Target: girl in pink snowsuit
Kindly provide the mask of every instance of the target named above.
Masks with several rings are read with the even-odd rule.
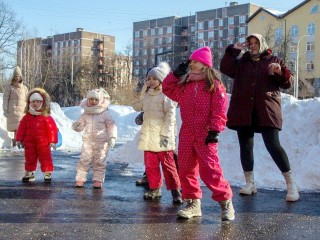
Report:
[[[102,88],[89,91],[86,99],[83,100],[80,105],[84,110],[84,112],[78,121],[74,122],[72,126],[74,130],[79,132],[84,130],[82,137],[83,142],[81,156],[77,168],[76,183],[76,187],[83,187],[87,179],[87,177],[91,164],[93,165],[93,188],[101,188],[105,178],[106,166],[106,159],[109,149],[114,147],[117,134],[117,127],[114,121],[108,111],[108,107],[110,103],[109,99],[110,99],[109,95]]]
[[[224,130],[226,123],[227,97],[225,87],[219,78],[217,73],[212,67],[212,55],[209,47],[205,47],[199,49],[192,53],[188,61],[180,64],[175,71],[171,72],[163,81],[163,93],[174,101],[178,102],[180,108],[182,123],[179,135],[178,158],[179,173],[182,189],[182,197],[187,204],[187,207],[177,212],[178,217],[187,218],[201,216],[201,205],[200,201],[202,194],[198,178],[199,173],[201,179],[212,192],[212,199],[219,202],[222,210],[221,217],[222,221],[234,219],[234,211],[232,203],[232,191],[228,182],[224,177],[218,155],[218,143],[219,133]],[[187,73],[188,66],[191,68]]]

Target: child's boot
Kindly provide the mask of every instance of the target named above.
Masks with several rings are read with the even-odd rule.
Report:
[[[144,173],[142,177],[143,178],[141,178],[137,180],[136,181],[136,185],[140,186],[141,185],[148,185],[149,184],[148,179],[146,173]]]
[[[202,216],[201,207],[201,203],[200,199],[185,199],[185,201],[187,204],[187,206],[183,209],[182,209],[177,212],[177,216],[182,218],[186,218],[188,219],[194,217],[198,217]]]
[[[239,194],[244,195],[249,195],[257,193],[257,190],[255,186],[254,180],[254,176],[253,171],[246,171],[248,172],[244,172],[244,173],[246,184],[243,188],[240,189]]]
[[[219,203],[221,207],[222,212],[221,213],[221,220],[224,221],[230,221],[235,219],[235,211],[233,207],[232,201],[230,198],[229,200],[221,201]]]
[[[81,188],[84,187],[84,181],[77,180],[76,182],[76,186],[77,188]]]
[[[44,175],[44,182],[47,183],[51,183],[52,177],[52,173],[50,172],[45,172]]]
[[[293,202],[299,200],[300,196],[299,193],[299,189],[292,176],[291,171],[284,173],[282,173],[285,179],[287,186],[287,192],[286,201],[291,202]]]
[[[182,204],[181,192],[178,190],[171,190],[171,192],[173,199],[173,203],[176,204]]]
[[[26,170],[25,175],[22,179],[22,182],[31,182],[35,181],[35,179],[34,172],[32,171],[27,171]]]
[[[151,200],[160,198],[161,196],[161,189],[159,188],[157,189],[151,189],[144,194],[144,199],[151,199]]]
[[[102,185],[102,182],[98,181],[94,181],[93,188],[97,189],[101,189]]]

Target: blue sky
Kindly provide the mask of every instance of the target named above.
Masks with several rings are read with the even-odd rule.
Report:
[[[116,38],[116,52],[123,52],[125,48],[132,40],[132,32],[133,22],[169,16],[183,16],[192,15],[198,11],[213,9],[223,7],[229,5],[230,1],[220,0],[163,0],[159,1],[149,0],[122,0],[118,1],[112,0],[54,0],[50,1],[38,0],[1,0],[16,12],[18,18],[22,20],[25,26],[33,37],[46,37],[55,34],[75,31],[79,27],[83,28],[87,31],[98,32],[115,36]],[[280,11],[286,11],[294,7],[302,2],[302,0],[257,0],[253,1],[247,0],[240,0],[237,4],[242,4],[250,2],[262,6],[274,9]]]

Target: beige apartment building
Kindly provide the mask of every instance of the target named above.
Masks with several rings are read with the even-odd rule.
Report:
[[[320,33],[319,29],[320,23],[320,0],[305,0],[295,7],[284,13],[276,12],[265,8],[261,8],[248,19],[248,30],[250,34],[256,32],[268,37],[269,45],[273,48],[273,52],[283,58],[295,76],[295,82],[293,90],[293,95],[300,98],[319,97],[320,95]]]

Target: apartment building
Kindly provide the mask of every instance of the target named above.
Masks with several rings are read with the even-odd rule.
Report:
[[[173,16],[137,22],[133,22],[133,76],[141,81],[143,81],[148,68],[162,61],[168,61],[172,68],[176,67],[179,63],[188,57],[192,51],[205,45],[211,47],[214,57],[214,62],[215,68],[219,68],[219,63],[222,56],[227,45],[239,41],[244,41],[245,37],[248,33],[248,27],[246,22],[249,17],[261,7],[252,3],[238,5],[238,2],[230,2],[229,6],[210,10],[197,12],[193,15],[183,17]]]
[[[66,62],[72,65],[72,67],[76,67],[86,58],[90,58],[96,60],[96,69],[92,70],[97,72],[97,80],[102,82],[107,80],[106,73],[108,70],[108,61],[113,55],[115,51],[115,38],[114,36],[91,32],[85,31],[81,28],[77,28],[75,32],[66,33],[53,35],[46,38],[27,39],[18,42],[17,62],[24,71],[23,72],[27,74],[30,70],[31,63],[33,63],[46,57],[50,57],[53,62],[53,64],[58,70],[66,64]],[[40,67],[39,63],[38,65],[32,67]]]
[[[269,46],[273,47],[274,54],[278,54],[286,60],[288,66],[291,70],[295,77],[295,81],[293,91],[294,96],[301,98],[320,97],[320,34],[318,30],[320,25],[320,4],[319,0],[305,0],[295,7],[284,13],[278,13],[265,8],[261,8],[253,15],[248,20],[248,28],[250,32],[259,32],[264,35],[267,35],[269,40]]]

